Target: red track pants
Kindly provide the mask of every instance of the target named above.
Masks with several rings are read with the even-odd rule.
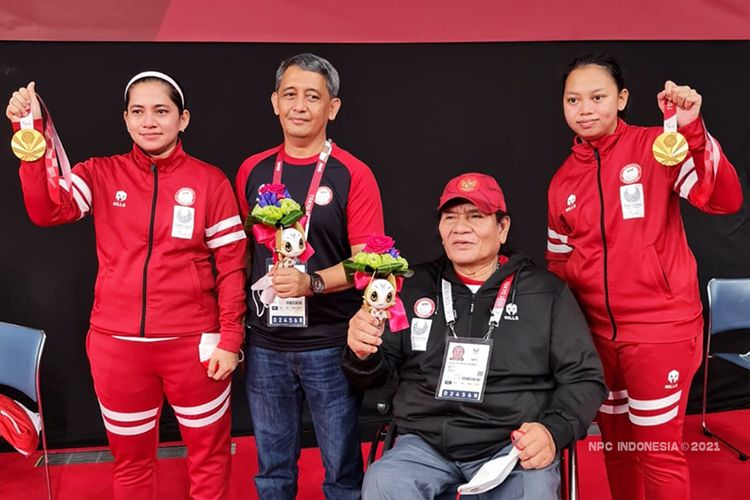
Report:
[[[231,463],[230,448],[230,380],[215,381],[207,377],[206,370],[199,360],[198,346],[201,335],[191,336],[156,342],[139,342],[123,340],[90,330],[87,340],[87,348],[94,384],[111,449],[115,459],[113,491],[116,500],[151,500],[156,497],[155,475],[159,420],[164,394],[174,410],[188,453],[188,470],[190,481],[190,498],[197,500],[227,499]]]
[[[612,500],[690,500],[690,481],[683,441],[683,424],[691,381],[701,361],[702,345],[699,324],[698,335],[691,340],[672,343],[629,343],[613,341],[594,335],[594,341],[603,363],[606,382],[611,391],[608,399],[600,408],[597,419],[605,446],[605,460]]]

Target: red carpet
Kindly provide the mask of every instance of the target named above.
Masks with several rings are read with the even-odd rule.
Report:
[[[688,451],[693,487],[693,500],[718,500],[743,497],[742,491],[746,490],[745,476],[750,473],[750,463],[738,461],[736,456],[722,446],[717,452],[705,450],[717,446],[700,432],[700,416],[688,416],[684,441],[696,451]],[[54,495],[57,500],[108,499],[111,494],[110,478],[111,463],[56,466],[51,468]],[[46,498],[43,468],[33,468],[32,462],[15,453],[0,454],[0,500],[41,500]],[[602,453],[596,450],[597,437],[591,437],[578,445],[581,500],[609,500]],[[237,450],[234,457],[231,490],[231,499],[257,499],[251,476],[257,468],[254,439],[250,438],[236,438]],[[179,500],[187,497],[187,480],[184,458],[159,460],[159,497],[171,500]],[[298,498],[305,500],[323,499],[321,487],[323,472],[318,449],[304,449],[300,461],[300,486]],[[710,420],[713,430],[734,440],[746,450],[750,450],[750,410],[713,414]],[[370,445],[364,444],[362,449],[366,451]]]

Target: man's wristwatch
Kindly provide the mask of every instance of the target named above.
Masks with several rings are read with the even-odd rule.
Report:
[[[309,273],[310,279],[310,289],[313,295],[319,295],[324,293],[325,288],[325,284],[321,276],[317,272]]]

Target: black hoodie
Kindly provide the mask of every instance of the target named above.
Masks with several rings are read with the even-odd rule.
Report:
[[[474,295],[459,279],[447,257],[416,267],[414,276],[406,280],[401,294],[410,324],[415,316],[414,305],[419,299],[427,298],[436,303],[426,351],[412,351],[410,329],[395,333],[385,331],[381,348],[366,360],[359,360],[348,347],[344,350],[343,368],[352,385],[364,389],[379,387],[397,373],[400,378],[393,405],[398,432],[417,434],[450,460],[469,461],[491,456],[509,443],[511,432],[526,422],[540,422],[551,432],[558,451],[586,435],[587,428],[607,394],[600,361],[593,345],[589,328],[581,311],[568,287],[551,273],[537,267],[526,256],[515,254],[487,280]],[[482,338],[487,331],[490,314],[501,283],[511,273],[516,273],[507,303],[516,305],[516,320],[506,319],[507,313],[492,333],[493,345],[483,403],[468,403],[435,399],[435,395],[443,361],[446,340],[449,334],[446,324],[440,294],[441,278],[451,282],[456,320],[455,330],[459,337]]]

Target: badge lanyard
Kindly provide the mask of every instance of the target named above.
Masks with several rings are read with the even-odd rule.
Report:
[[[488,330],[483,339],[489,339],[493,331],[499,325],[502,315],[502,313],[508,298],[514,278],[514,274],[505,278],[501,284],[493,306],[491,315],[488,324]],[[450,329],[454,337],[458,338],[455,329],[455,324],[456,320],[453,307],[452,288],[451,283],[442,278],[442,293],[444,313],[446,324]]]
[[[332,141],[327,139],[318,158],[305,202],[305,212],[306,216],[305,227],[305,238],[307,238],[309,231],[311,217],[314,206],[315,196],[320,185],[324,171],[332,150]],[[276,158],[273,179],[273,184],[278,184],[281,182],[285,152],[283,144],[280,148]]]

